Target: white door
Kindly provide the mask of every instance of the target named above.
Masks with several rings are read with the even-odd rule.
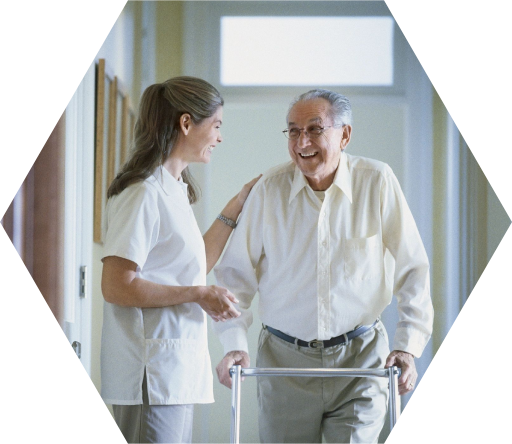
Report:
[[[94,139],[94,116],[95,74],[93,65],[88,71],[66,109],[65,201],[64,299],[64,331],[69,341],[73,346],[86,370],[90,375],[91,355],[91,294],[90,275],[92,271],[92,242],[93,187]]]

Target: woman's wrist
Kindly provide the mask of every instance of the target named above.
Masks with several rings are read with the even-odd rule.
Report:
[[[238,201],[237,196],[234,196],[228,203],[222,211],[221,214],[225,217],[232,220],[232,221],[236,222],[242,210],[243,206],[243,204],[242,204]]]
[[[226,217],[225,217],[222,213],[217,216],[217,219],[221,221],[228,226],[233,229],[235,229],[237,225],[236,221],[233,220]]]
[[[191,291],[191,299],[190,297],[191,302],[200,303],[204,299],[206,287],[204,286],[191,286],[193,287],[189,287]]]

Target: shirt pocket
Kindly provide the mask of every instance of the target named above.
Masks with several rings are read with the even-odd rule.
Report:
[[[357,238],[345,239],[343,249],[344,271],[345,279],[358,281],[376,279],[381,277],[383,273],[383,255],[380,238],[377,234],[367,238]]]

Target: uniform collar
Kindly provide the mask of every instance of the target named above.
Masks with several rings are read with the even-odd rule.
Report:
[[[347,197],[352,204],[352,198],[351,175],[348,164],[348,156],[342,151],[336,173],[334,179],[333,184],[341,190]],[[308,181],[297,166],[295,166],[293,182],[292,183],[289,200],[289,205],[300,191],[309,185]]]
[[[182,192],[187,196],[188,185],[182,181],[181,177],[177,181],[164,166],[158,166],[153,173],[153,175],[158,183],[162,188],[166,195],[171,195],[177,192]]]

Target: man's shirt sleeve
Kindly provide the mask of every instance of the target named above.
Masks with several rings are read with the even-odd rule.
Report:
[[[417,357],[421,355],[432,333],[433,317],[433,309],[430,294],[430,279],[428,258],[415,222],[411,213],[399,184],[391,169],[387,169],[384,173],[381,188],[381,209],[383,242],[395,259],[394,290],[398,303],[398,322],[392,349],[406,351]]]
[[[219,286],[227,288],[238,298],[239,302],[236,306],[241,313],[239,317],[223,323],[219,322],[214,324],[214,329],[223,345],[225,353],[234,350],[248,351],[247,331],[253,320],[250,305],[258,289],[258,281],[257,270],[259,261],[264,254],[263,245],[263,181],[263,177],[253,188],[247,200],[223,257],[219,265],[215,267],[214,272]]]

